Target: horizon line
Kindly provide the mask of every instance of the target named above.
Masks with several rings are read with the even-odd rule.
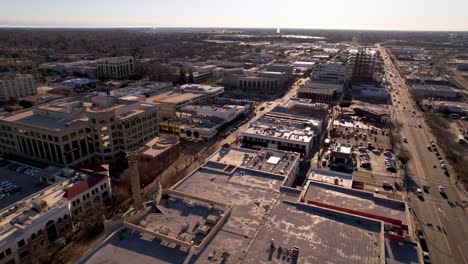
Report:
[[[317,28],[283,27],[238,27],[232,26],[220,27],[198,26],[152,26],[148,25],[136,26],[56,26],[34,25],[0,25],[0,29],[133,29],[200,29],[272,29],[276,30],[277,28],[281,29],[318,30],[332,30],[361,31],[376,31],[397,32],[401,31],[406,32],[464,32],[468,33],[468,29],[450,29],[439,29],[435,30],[425,29],[363,29],[329,28]]]

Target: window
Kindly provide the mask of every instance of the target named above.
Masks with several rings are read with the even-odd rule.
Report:
[[[25,245],[25,242],[23,238],[22,240],[18,241],[18,244],[17,242],[18,247],[21,247]]]
[[[5,252],[7,256],[11,254],[11,250],[12,249],[8,248],[7,249]]]
[[[0,252],[0,260],[4,258],[5,257],[5,253],[4,252]]]

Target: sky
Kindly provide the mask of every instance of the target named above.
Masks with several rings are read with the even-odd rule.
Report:
[[[0,27],[8,26],[37,27],[206,27],[291,28],[336,29],[391,30],[459,30],[468,31],[468,0],[304,0],[146,0],[0,0]]]

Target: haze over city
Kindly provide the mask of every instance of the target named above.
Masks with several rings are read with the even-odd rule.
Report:
[[[77,1],[65,0],[47,0],[43,1],[27,0],[19,0],[11,1],[3,0],[0,4],[0,26],[13,27],[168,27],[200,27],[277,28],[346,29],[381,30],[454,30],[458,31],[468,30],[467,1],[451,0],[444,1],[430,0],[415,0],[407,1],[403,0],[389,1],[380,0],[376,1],[367,0],[345,1],[333,0],[329,1],[303,0],[284,1],[280,0],[265,1],[253,0],[226,1],[208,0],[193,1],[185,0],[166,1],[158,0],[115,1],[109,0],[98,1],[88,0]]]
[[[122,264],[137,263],[160,264],[314,264],[319,263],[354,264],[468,264],[468,15],[468,1],[294,0],[191,1],[187,0],[0,0],[0,264]]]

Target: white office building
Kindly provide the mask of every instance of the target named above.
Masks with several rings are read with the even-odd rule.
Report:
[[[7,74],[0,77],[0,102],[6,102],[12,98],[17,99],[28,96],[37,94],[36,88],[36,84],[33,75],[27,74],[18,74],[14,75],[10,74]]]
[[[97,73],[98,77],[104,78],[115,79],[122,79],[126,78],[131,75],[135,72],[135,62],[133,56],[124,56],[120,57],[116,57],[104,58],[97,60]]]

